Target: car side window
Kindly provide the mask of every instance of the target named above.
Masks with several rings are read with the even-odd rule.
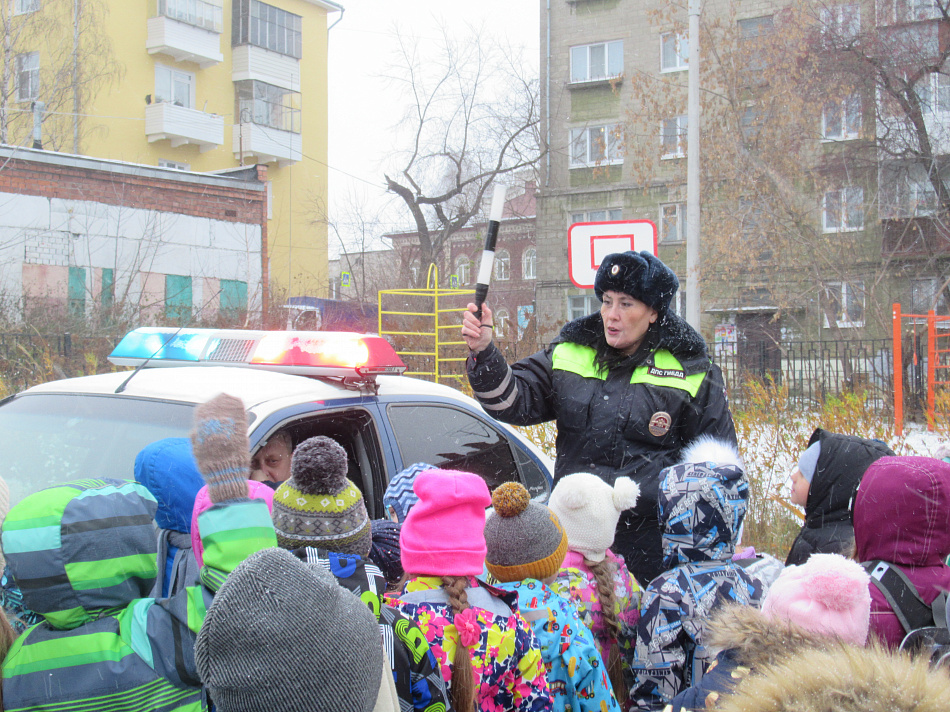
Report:
[[[433,405],[404,405],[390,404],[388,413],[403,463],[426,462],[441,468],[470,472],[482,476],[491,490],[507,481],[520,481],[519,469],[506,436],[477,416],[456,408]]]

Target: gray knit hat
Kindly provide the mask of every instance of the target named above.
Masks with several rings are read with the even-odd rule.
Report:
[[[332,438],[317,435],[302,442],[293,453],[290,478],[279,486],[275,493],[272,515],[279,546],[286,549],[294,549],[306,546],[324,548],[337,553],[352,554],[367,558],[371,545],[371,531],[370,522],[361,491],[347,477],[348,461],[346,451]]]
[[[311,712],[315,710],[369,712],[376,704],[383,667],[383,651],[378,624],[367,606],[318,565],[307,565],[288,551],[272,548],[252,554],[229,575],[214,598],[195,642],[195,659],[199,674],[219,712]]]
[[[485,528],[485,538],[487,546],[486,565],[491,574],[500,582],[520,581],[529,578],[541,580],[555,574],[562,565],[567,549],[567,537],[556,515],[544,505],[531,501],[529,492],[519,482],[507,482],[496,488],[492,495],[493,512],[487,520]]]

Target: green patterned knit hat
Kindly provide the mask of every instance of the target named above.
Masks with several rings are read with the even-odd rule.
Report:
[[[307,546],[321,548],[338,553],[353,554],[366,558],[372,545],[370,523],[361,491],[346,477],[348,465],[347,453],[336,441],[324,436],[317,436],[302,442],[293,453],[290,478],[278,487],[274,497],[273,519],[279,547],[291,550]]]

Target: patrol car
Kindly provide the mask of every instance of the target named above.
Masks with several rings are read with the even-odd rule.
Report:
[[[156,328],[139,328],[126,335],[108,358],[118,366],[134,366],[134,370],[55,381],[36,386],[0,402],[0,474],[10,486],[12,503],[41,488],[66,481],[88,477],[131,478],[136,454],[145,445],[161,438],[189,436],[195,406],[224,391],[242,399],[248,412],[252,455],[279,431],[289,434],[294,445],[315,434],[332,437],[344,447],[349,457],[349,477],[362,489],[371,518],[385,517],[381,498],[389,478],[401,469],[418,462],[480,474],[491,488],[511,479],[520,480],[535,497],[545,497],[550,488],[553,462],[521,434],[487,416],[476,401],[449,387],[401,375],[406,367],[389,343],[381,336],[334,332],[297,332]]]

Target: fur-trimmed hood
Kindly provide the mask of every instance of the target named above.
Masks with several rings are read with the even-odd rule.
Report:
[[[705,342],[700,334],[693,329],[686,321],[671,312],[667,312],[649,327],[647,339],[654,343],[653,349],[666,349],[680,361],[686,375],[708,371],[710,363]],[[575,343],[594,348],[605,331],[600,311],[595,313],[576,319],[564,325],[554,343]]]
[[[715,612],[706,629],[706,645],[714,652],[731,651],[731,657],[740,665],[755,670],[775,663],[802,650],[840,645],[836,640],[806,630],[787,621],[779,621],[768,618],[755,606],[733,605],[723,606]]]
[[[720,712],[837,712],[946,712],[950,699],[950,678],[944,670],[930,670],[926,660],[913,660],[901,654],[890,653],[878,646],[860,648],[844,645],[835,645],[826,650],[805,650],[754,673],[739,683],[734,694],[723,697],[716,709]]]

